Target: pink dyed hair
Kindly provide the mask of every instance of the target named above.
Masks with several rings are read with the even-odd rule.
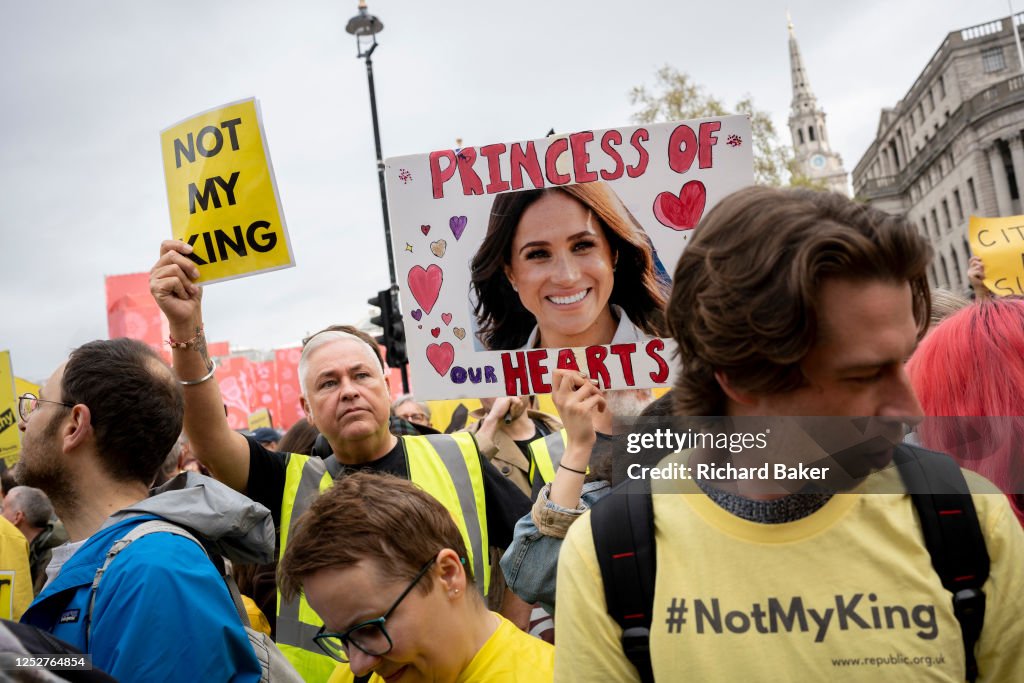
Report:
[[[1024,457],[1020,454],[1024,446],[1024,298],[997,298],[973,304],[946,318],[924,339],[907,365],[907,372],[926,416],[950,416],[950,419],[927,419],[917,428],[923,446],[951,454],[965,467],[985,476],[1010,496],[1019,519],[1024,523]]]

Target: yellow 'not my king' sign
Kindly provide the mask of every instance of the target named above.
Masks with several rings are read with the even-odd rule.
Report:
[[[194,250],[190,257],[199,267],[200,283],[206,284],[293,266],[294,261],[264,133],[258,101],[252,98],[200,113],[161,131],[161,144],[173,236],[191,245]]]

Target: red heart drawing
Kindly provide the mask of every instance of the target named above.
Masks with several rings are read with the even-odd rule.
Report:
[[[442,313],[441,318],[445,325],[450,325],[451,322],[453,317],[451,313]]]
[[[453,345],[449,342],[445,342],[440,344],[430,344],[427,346],[426,353],[427,358],[439,375],[444,376],[453,363],[455,353]]]
[[[432,226],[428,225],[421,225],[421,230],[422,234],[426,236],[429,232]]]
[[[416,301],[428,315],[431,311],[438,298],[443,279],[443,271],[438,265],[434,264],[425,269],[420,266],[414,266],[408,271],[407,280],[410,291]]]
[[[706,202],[706,189],[703,183],[697,180],[692,180],[683,185],[678,196],[668,192],[662,192],[656,196],[653,207],[655,217],[664,225],[676,231],[689,230],[696,226],[702,216]]]
[[[440,329],[439,327],[435,327],[430,330],[431,335],[435,338],[439,337],[440,333]]]

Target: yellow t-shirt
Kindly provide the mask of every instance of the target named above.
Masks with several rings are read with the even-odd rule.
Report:
[[[522,631],[502,616],[492,612],[502,622],[456,679],[455,683],[485,682],[490,683],[543,683],[553,679],[554,653],[553,646]],[[354,679],[348,664],[339,664],[327,683],[351,683]],[[375,674],[369,679],[369,683],[384,683],[382,678]]]
[[[745,521],[721,509],[690,483],[679,485],[690,493],[654,494],[657,567],[650,648],[654,674],[658,681],[709,680],[964,681],[964,647],[950,599],[931,563],[910,497],[900,493],[866,493],[870,490],[897,490],[899,474],[893,468],[871,478],[853,493],[833,496],[818,512],[795,522],[769,525]],[[554,681],[640,680],[620,647],[621,631],[607,613],[600,572],[593,543],[589,513],[572,525],[562,547],[557,575],[558,639]],[[1003,495],[982,478],[965,471],[973,496],[991,560],[991,574],[984,586],[987,600],[984,628],[976,649],[981,681],[1024,681],[1024,619],[1024,534]]]
[[[29,562],[29,549],[27,540],[20,530],[5,518],[0,517],[0,617],[17,621],[32,602],[34,594]]]

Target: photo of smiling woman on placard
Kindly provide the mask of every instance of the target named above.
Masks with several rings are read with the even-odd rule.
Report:
[[[471,264],[477,335],[484,347],[491,350],[576,347],[638,341],[667,334],[663,311],[670,282],[646,233],[606,183],[595,182],[498,194],[492,206],[486,235]]]

